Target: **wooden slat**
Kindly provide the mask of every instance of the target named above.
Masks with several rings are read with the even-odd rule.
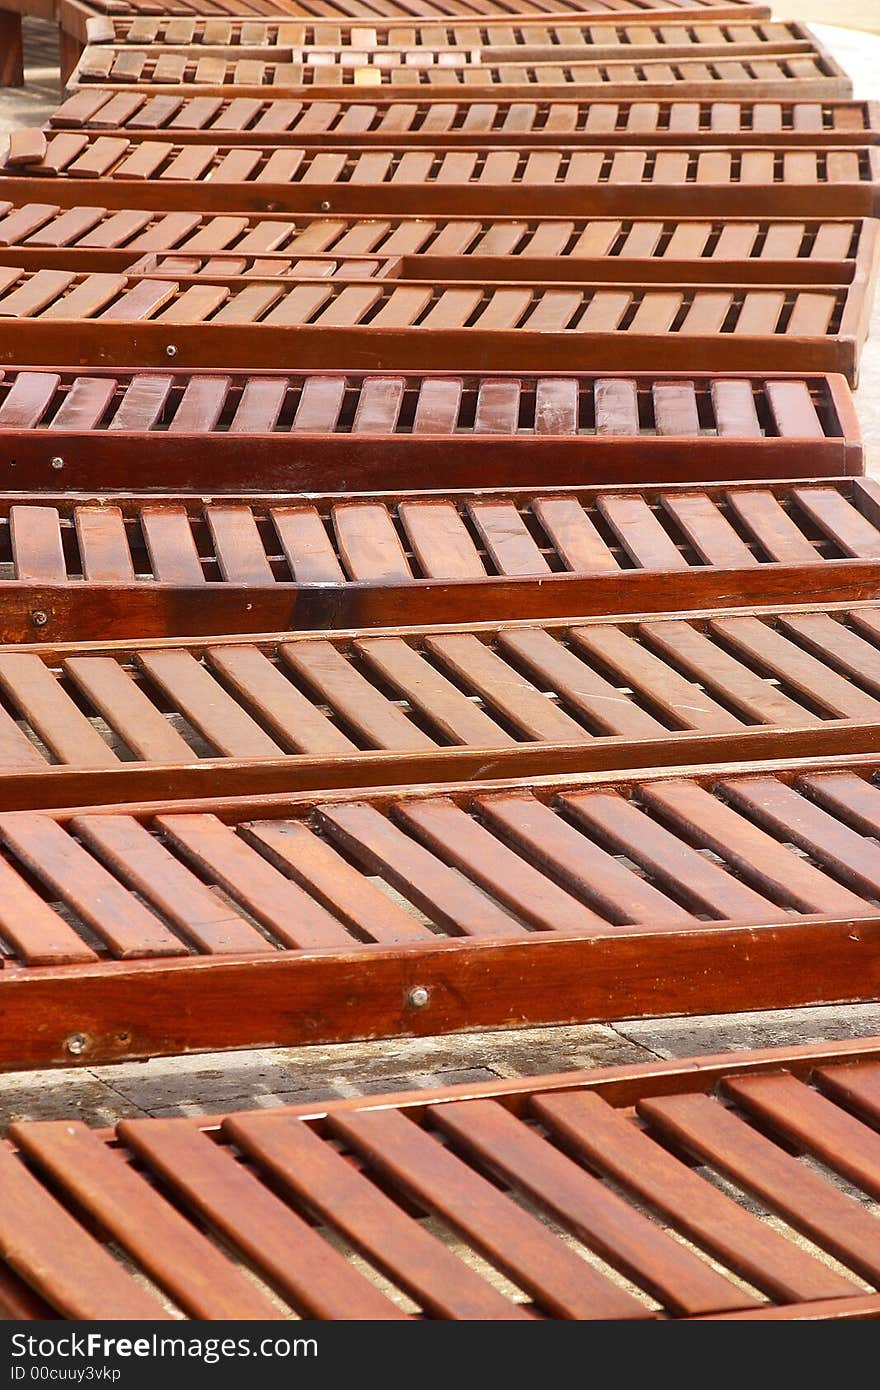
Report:
[[[404,1316],[387,1297],[316,1234],[292,1209],[262,1186],[244,1167],[184,1122],[165,1120],[145,1125],[135,1120],[124,1124],[124,1138],[188,1206],[254,1263],[265,1279],[308,1315],[391,1319]]]
[[[58,893],[121,958],[136,955],[141,957],[183,954],[184,948],[180,941],[146,908],[47,816],[23,812],[0,815],[0,834],[36,877]]]
[[[783,1300],[852,1294],[853,1283],[789,1241],[661,1147],[595,1094],[573,1092],[539,1096],[534,1103],[535,1116],[575,1152],[658,1209],[691,1239],[739,1271],[754,1285]]]
[[[658,650],[699,682],[700,686],[717,694],[747,719],[773,724],[812,725],[818,720],[808,707],[791,699],[769,679],[733,657],[722,647],[692,625],[675,620],[640,624],[640,634],[654,649]]]
[[[306,948],[350,944],[350,937],[336,917],[252,850],[246,841],[212,815],[182,815],[166,814],[156,819],[157,826],[174,846],[204,874],[208,874],[227,893],[286,946]]]
[[[355,645],[356,652],[367,662],[370,670],[403,696],[450,742],[483,747],[506,746],[515,740],[465,694],[442,675],[421,655],[415,651],[402,639],[390,637],[360,638]],[[436,650],[428,644],[428,651]]]
[[[658,1229],[593,1176],[551,1146],[502,1107],[490,1101],[475,1100],[445,1107],[437,1115],[439,1129],[457,1146],[498,1173],[612,1265],[660,1297],[665,1304],[686,1315],[744,1306],[752,1301],[723,1276]]]
[[[575,650],[592,658],[611,671],[622,685],[632,689],[645,698],[669,721],[686,727],[709,731],[741,727],[741,721],[694,684],[683,677],[672,667],[663,662],[645,647],[616,627],[598,625],[571,629],[570,640]]]
[[[399,509],[400,518],[421,571],[424,575],[435,578],[484,578],[486,570],[475,544],[457,510],[452,504],[441,501],[433,502],[426,499],[401,503]]]
[[[343,805],[326,805],[320,809],[320,818],[328,833],[345,851],[370,872],[378,873],[431,918],[452,933],[470,936],[518,937],[523,933],[519,924],[482,892],[456,874],[366,803]]]
[[[540,741],[549,740],[572,743],[587,742],[588,736],[580,725],[539,691],[524,677],[471,633],[426,637],[426,648],[457,680],[475,690],[489,706],[527,738]]]
[[[315,755],[325,756],[355,751],[356,745],[301,693],[257,647],[229,645],[209,649],[206,656],[211,667],[259,717],[261,724],[269,727],[282,746]]]
[[[548,1310],[566,1317],[648,1316],[646,1308],[559,1242],[550,1254],[551,1240],[540,1222],[468,1167],[441,1144],[395,1111],[341,1114],[333,1119],[333,1130],[377,1167],[464,1235]]]
[[[434,741],[419,728],[402,710],[365,679],[353,664],[347,661],[330,642],[319,640],[305,644],[281,644],[280,654],[285,664],[310,686],[358,736],[367,746],[400,749],[425,749],[434,746]]]
[[[384,893],[358,871],[322,837],[300,822],[265,822],[252,822],[245,830],[245,838],[283,872],[288,875],[330,913],[357,933],[357,939],[388,943],[424,940],[432,935],[430,928]]]
[[[37,654],[8,652],[0,653],[0,687],[8,698],[21,712],[53,754],[63,763],[75,763],[82,767],[112,767],[118,764],[118,758],[100,733],[79,709]]]
[[[171,1317],[152,1293],[140,1287],[87,1231],[46,1191],[8,1151],[0,1151],[0,1168],[5,1198],[0,1216],[0,1253],[8,1264],[68,1318],[101,1318],[109,1316],[139,1320],[166,1320]]]
[[[164,651],[143,651],[138,653],[137,662],[149,679],[220,753],[227,757],[270,758],[280,756],[281,748],[230,695],[192,655],[185,651],[169,649]]]
[[[436,1317],[517,1319],[528,1316],[450,1250],[439,1239],[408,1218],[399,1207],[308,1127],[296,1122],[278,1123],[276,1118],[250,1114],[227,1122],[226,1131],[243,1151],[269,1170],[282,1186],[317,1211]]]
[[[657,1131],[682,1144],[750,1190],[826,1250],[873,1281],[877,1278],[878,1260],[872,1227],[875,1221],[855,1199],[832,1187],[709,1097],[691,1095],[641,1101],[637,1109]]]
[[[864,915],[866,908],[856,895],[830,878],[745,817],[711,796],[695,783],[683,780],[654,784],[644,792],[649,807],[661,812],[668,822],[685,835],[696,839],[773,897],[802,911]]]
[[[153,905],[190,940],[206,953],[215,954],[270,952],[272,946],[255,928],[179,862],[153,835],[133,818],[123,815],[91,816],[73,820],[72,826],[86,845],[107,864],[122,881]]]
[[[481,814],[491,828],[521,853],[529,856],[538,866],[611,920],[621,925],[650,921],[657,929],[693,920],[688,912],[593,843],[531,795],[483,795],[479,800]]]
[[[498,840],[449,798],[432,797],[426,800],[399,804],[395,809],[396,819],[433,853],[490,893],[537,929],[581,936],[607,933],[609,926],[602,918]]]

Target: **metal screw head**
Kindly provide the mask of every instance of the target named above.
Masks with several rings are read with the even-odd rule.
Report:
[[[36,610],[31,613],[31,618],[32,624],[36,627],[41,627],[47,625],[49,621],[49,614],[44,610]]]
[[[323,200],[320,204],[320,210],[323,212],[329,212],[331,209],[331,202],[328,200]]]
[[[430,993],[429,989],[423,986],[415,986],[409,990],[407,997],[407,1002],[411,1007],[420,1009],[426,1007],[430,999]]]
[[[65,1047],[68,1053],[77,1056],[85,1052],[88,1046],[88,1038],[83,1034],[79,1033],[75,1033],[66,1040]]]
[[[64,466],[64,459],[60,456],[53,456],[50,460],[50,465],[53,470],[61,470]]]
[[[166,346],[165,353],[168,358],[172,358],[176,357],[178,349],[175,344],[170,344]]]

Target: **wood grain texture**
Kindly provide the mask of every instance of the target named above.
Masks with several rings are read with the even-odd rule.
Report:
[[[290,1316],[512,1320],[543,1318],[819,1320],[877,1319],[880,1299],[864,1287],[876,1281],[873,1157],[877,1134],[846,1107],[847,1077],[857,1073],[868,1086],[880,1073],[880,1039],[854,1041],[541,1076],[204,1118],[126,1120],[104,1132],[66,1121],[15,1123],[0,1158],[17,1202],[0,1213],[0,1288],[12,1316],[151,1316],[145,1296],[138,1306],[132,1274],[146,1274],[177,1315],[202,1318]],[[105,1252],[90,1235],[94,1222],[116,1242]],[[71,1280],[66,1249],[79,1256],[79,1279]],[[39,1227],[22,1225],[41,1202]],[[302,1208],[319,1219],[314,1228],[301,1222]]]
[[[102,959],[74,963],[67,942],[28,963],[29,941],[0,929],[11,950],[0,973],[0,1062],[9,1067],[70,1064],[69,1037],[83,1035],[85,1063],[199,1050],[439,1033],[475,1028],[771,1007],[874,997],[878,987],[878,920],[868,814],[880,816],[876,758],[864,756],[561,777],[307,794],[4,813],[0,825],[9,867],[48,887],[65,908],[67,931],[102,933]],[[207,884],[222,890],[224,910],[210,923],[199,902]],[[241,906],[260,926],[260,939],[243,947]],[[416,1007],[409,993],[416,985],[428,991],[426,1007]],[[402,896],[389,904],[377,884]]]
[[[340,491],[421,487],[429,475],[437,486],[511,486],[603,482],[835,476],[863,471],[863,451],[853,401],[843,378],[812,373],[785,383],[763,377],[651,374],[479,373],[246,372],[234,369],[203,376],[161,367],[150,370],[90,369],[87,378],[109,394],[109,403],[98,419],[75,417],[66,402],[77,397],[83,375],[68,369],[8,369],[0,378],[0,447],[14,458],[21,488],[126,489],[130,484],[130,453],[148,446],[155,483],[165,487],[195,487],[220,492],[244,490],[324,491],[337,480]],[[48,430],[61,468],[51,466],[43,441]],[[581,510],[575,507],[565,524],[574,526]],[[241,435],[252,436],[252,446],[241,450]]]

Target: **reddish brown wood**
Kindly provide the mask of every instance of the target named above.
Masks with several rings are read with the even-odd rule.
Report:
[[[438,281],[520,279],[526,272],[541,281],[628,280],[648,283],[751,282],[860,283],[872,287],[878,258],[877,223],[872,219],[694,219],[405,217],[369,218],[305,215],[195,215],[78,206],[71,209],[31,202],[20,205],[0,204],[0,240],[23,268],[74,268],[177,276],[184,280],[201,274],[320,278],[329,276]]]
[[[442,40],[455,30],[438,31],[438,44],[397,51],[384,47],[356,49],[337,42],[326,47],[294,47],[274,40],[287,26],[269,26],[266,43],[250,45],[135,46],[104,43],[87,46],[71,79],[71,88],[86,88],[92,83],[116,85],[121,91],[136,83],[156,93],[176,94],[183,85],[207,95],[220,94],[234,84],[239,97],[262,96],[269,85],[281,94],[333,100],[342,92],[368,88],[399,96],[441,92],[514,96],[570,97],[573,92],[600,97],[613,92],[616,98],[668,97],[677,90],[699,99],[791,97],[796,98],[850,98],[853,86],[843,70],[802,26],[748,24],[699,28],[699,24],[673,30],[671,44],[650,42],[663,30],[638,25],[636,42],[621,41],[624,27],[599,26],[596,34],[608,33],[609,44],[578,44],[579,26],[569,26],[576,41],[539,47],[515,42],[515,30],[508,29],[511,45],[450,46]],[[226,24],[223,36],[235,38],[231,26]],[[266,32],[258,24],[255,38]]]
[[[237,370],[203,378],[173,369],[144,372],[91,369],[85,374],[63,369],[9,369],[0,381],[0,457],[14,466],[18,488],[125,488],[130,482],[130,458],[149,447],[152,480],[167,487],[315,491],[336,480],[340,489],[422,486],[429,476],[436,486],[527,484],[570,486],[590,479],[659,481],[690,474],[694,479],[829,476],[863,471],[862,447],[852,397],[840,377],[764,378],[629,375],[622,378],[518,373],[514,376],[243,373]],[[199,393],[212,393],[207,414],[195,411]]]
[[[49,118],[52,129],[143,132],[174,131],[190,142],[215,142],[220,134],[225,143],[285,144],[291,137],[304,145],[346,145],[356,136],[359,142],[381,145],[391,139],[409,144],[467,144],[477,138],[484,144],[502,145],[517,137],[533,145],[558,143],[560,137],[574,145],[603,145],[611,133],[617,145],[679,143],[686,135],[698,135],[703,144],[781,144],[790,145],[827,143],[836,146],[877,143],[880,138],[880,115],[874,102],[768,100],[764,101],[658,100],[535,100],[528,103],[488,97],[475,102],[422,99],[405,102],[354,93],[318,103],[282,98],[196,97],[185,94],[154,96],[139,87],[123,93],[96,85],[70,95]]]
[[[21,87],[24,83],[23,51],[22,40],[22,23],[20,13],[4,8],[0,13],[0,86]]]
[[[855,1066],[869,1075],[880,1073],[880,1039],[855,1042],[770,1050],[438,1089],[223,1116],[123,1121],[103,1134],[72,1120],[15,1123],[0,1158],[20,1201],[0,1213],[1,1285],[12,1290],[11,1316],[152,1316],[149,1303],[135,1304],[130,1270],[145,1274],[185,1317],[246,1319],[297,1314],[335,1318],[423,1316],[436,1319],[615,1318],[877,1319],[880,1299],[863,1287],[876,1282],[874,1184],[861,1171],[877,1144],[875,1131],[820,1094],[824,1085]],[[756,1117],[742,1097],[774,1089],[812,1113],[791,1146],[771,1128],[752,1129]],[[841,1130],[822,1174],[808,1165],[829,1125]],[[457,1234],[452,1247],[419,1219],[426,1210]],[[73,1245],[82,1260],[79,1282],[71,1280],[62,1251]],[[30,1203],[42,1213],[39,1233],[22,1228]],[[628,1280],[625,1287],[584,1257],[590,1252]],[[93,1223],[114,1242],[107,1256],[91,1236]],[[515,1280],[516,1297],[490,1278],[489,1269]],[[861,1175],[845,1193],[835,1179],[854,1169]],[[268,1283],[280,1298],[273,1307],[256,1289]],[[300,1208],[319,1218],[315,1231],[293,1213]],[[737,1187],[720,1181],[735,1167]],[[690,1165],[695,1146],[704,1166]],[[757,1189],[763,1210],[748,1202]]]
[[[308,9],[304,9],[297,0],[251,0],[253,17],[265,15],[302,16],[311,19],[346,21],[368,19],[371,24],[384,24],[432,17],[517,16],[517,24],[546,23],[549,13],[580,17],[584,14],[617,15],[674,21],[696,17],[709,20],[770,17],[769,7],[751,0],[536,0],[449,0],[395,0],[369,0],[309,0]],[[149,22],[156,13],[152,0],[65,0],[92,14],[145,16]],[[161,14],[166,15],[200,17],[200,0],[163,0]],[[213,12],[219,18],[238,15],[237,0],[217,0]],[[41,0],[12,0],[17,8],[26,13],[34,13]]]
[[[275,211],[370,215],[379,213],[487,216],[533,215],[536,190],[553,216],[860,216],[875,211],[879,156],[874,146],[864,145],[833,151],[822,145],[757,149],[733,144],[704,149],[692,139],[675,146],[587,147],[565,144],[499,148],[474,140],[466,147],[444,146],[441,139],[429,149],[390,145],[379,149],[253,146],[179,144],[171,131],[164,141],[62,131],[50,137],[43,163],[4,165],[0,190],[8,201],[130,208],[133,202],[156,209],[188,208],[197,182],[201,211]]]
[[[356,136],[359,142],[380,145],[391,139],[409,144],[467,144],[477,138],[484,144],[502,145],[517,137],[533,145],[558,143],[560,137],[574,145],[603,145],[611,133],[617,145],[679,143],[687,135],[697,135],[704,144],[803,144],[848,145],[878,143],[880,127],[877,103],[853,101],[767,101],[656,100],[535,100],[528,103],[487,97],[475,102],[422,99],[408,102],[353,94],[318,103],[282,98],[196,97],[184,94],[154,96],[139,87],[123,93],[96,85],[70,95],[50,117],[51,129],[142,132],[174,131],[189,142],[212,142],[222,134],[223,143],[285,144],[291,137],[304,145],[346,145]]]
[[[493,15],[505,18],[515,15],[518,26],[545,25],[549,14],[562,14],[574,18],[593,13],[601,17],[641,17],[651,21],[688,19],[721,20],[763,19],[769,16],[769,7],[744,0],[694,0],[686,5],[677,0],[564,0],[417,0],[324,0],[310,0],[307,5],[295,0],[247,0],[249,15],[306,15],[310,18],[368,21],[370,25],[382,25],[415,18],[452,17],[480,20]],[[153,0],[51,0],[47,8],[46,0],[8,0],[18,11],[57,20],[78,54],[87,41],[105,41],[113,33],[111,15],[141,16],[141,23],[153,24],[157,8]],[[161,14],[196,17],[203,7],[195,0],[162,0]],[[212,0],[212,16],[241,14],[241,0]]]
[[[592,20],[583,15],[551,20],[538,14],[502,22],[483,16],[462,20],[415,17],[405,20],[384,17],[330,22],[321,19],[237,18],[197,17],[185,19],[161,16],[139,19],[120,17],[91,31],[93,42],[114,46],[158,46],[164,50],[180,48],[293,49],[308,51],[352,50],[355,55],[388,55],[395,64],[416,51],[423,56],[433,50],[463,49],[500,50],[508,62],[521,50],[526,57],[551,54],[552,58],[604,56],[625,47],[628,57],[648,55],[670,57],[693,53],[693,48],[733,48],[759,54],[796,43],[806,51],[817,42],[806,26],[796,22],[768,22],[744,17],[721,28],[714,22],[702,22],[698,12],[685,24],[675,26],[653,21],[649,11],[636,18],[624,12]]]
[[[98,639],[362,626],[484,621],[487,603],[500,620],[786,603],[863,603],[877,598],[880,506],[875,482],[843,479],[802,483],[651,486],[437,493],[313,496],[306,503],[286,498],[148,494],[105,497],[10,494],[0,498],[0,541],[10,577],[0,580],[4,599],[2,640]]]
[[[494,776],[581,772],[730,760],[738,756],[800,756],[871,751],[880,729],[880,618],[876,606],[858,609],[795,609],[722,617],[687,614],[624,622],[605,618],[455,629],[371,631],[328,637],[223,638],[211,643],[176,640],[0,648],[0,679],[8,720],[0,756],[0,802],[18,808],[199,795],[247,794]]]
[[[557,282],[396,282],[379,276],[360,283],[336,276],[297,283],[245,277],[200,276],[197,287],[177,278],[7,267],[0,291],[0,315],[17,321],[0,350],[0,361],[56,362],[64,356],[71,322],[76,322],[80,356],[94,365],[166,366],[170,357],[189,367],[263,366],[294,358],[304,367],[338,369],[343,356],[349,368],[407,369],[418,356],[430,369],[520,369],[542,365],[555,350],[563,352],[571,370],[598,368],[613,371],[663,367],[678,370],[746,371],[757,355],[780,370],[841,370],[852,383],[867,330],[870,303],[864,279],[845,286],[677,286],[675,291],[601,281],[562,286]]]
[[[68,905],[54,946],[33,936],[28,916],[10,911],[0,925],[11,952],[0,975],[0,1062],[11,1067],[100,1062],[179,1051],[313,1042],[615,1017],[779,1007],[877,996],[877,850],[864,817],[877,814],[876,758],[747,764],[523,782],[447,784],[364,793],[354,802],[351,791],[271,798],[105,807],[92,811],[3,813],[0,823],[10,874],[23,871],[51,901]],[[190,892],[204,881],[221,886],[228,904],[225,931],[238,921],[231,906],[239,902],[267,933],[260,950],[244,954],[189,906]],[[362,874],[377,875],[436,924],[436,935],[374,890]],[[106,941],[102,959],[78,963],[72,949],[81,920]],[[154,937],[157,906],[171,922],[164,959],[143,959]],[[771,825],[749,795],[788,797],[782,820]],[[427,1007],[414,1008],[409,992],[418,985],[428,991]],[[151,861],[138,856],[138,837],[150,846]],[[861,864],[855,875],[842,848]],[[795,839],[808,858],[785,847]]]

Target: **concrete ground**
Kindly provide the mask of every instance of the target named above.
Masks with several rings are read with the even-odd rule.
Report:
[[[75,1116],[102,1126],[127,1116],[194,1114],[296,1103],[368,1092],[403,1089],[734,1050],[880,1035],[880,1003],[722,1016],[708,1016],[486,1033],[421,1040],[397,1039],[375,1043],[202,1055],[115,1066],[13,1074],[0,1077],[0,1128],[15,1119]],[[29,21],[27,36],[28,87],[24,92],[0,91],[0,129],[41,123],[57,103],[54,30]],[[880,38],[816,24],[821,37],[853,75],[857,97],[880,97]],[[858,404],[872,471],[880,470],[880,314],[874,315],[874,335],[864,354]],[[779,9],[782,16],[880,29],[880,0],[790,0]]]

